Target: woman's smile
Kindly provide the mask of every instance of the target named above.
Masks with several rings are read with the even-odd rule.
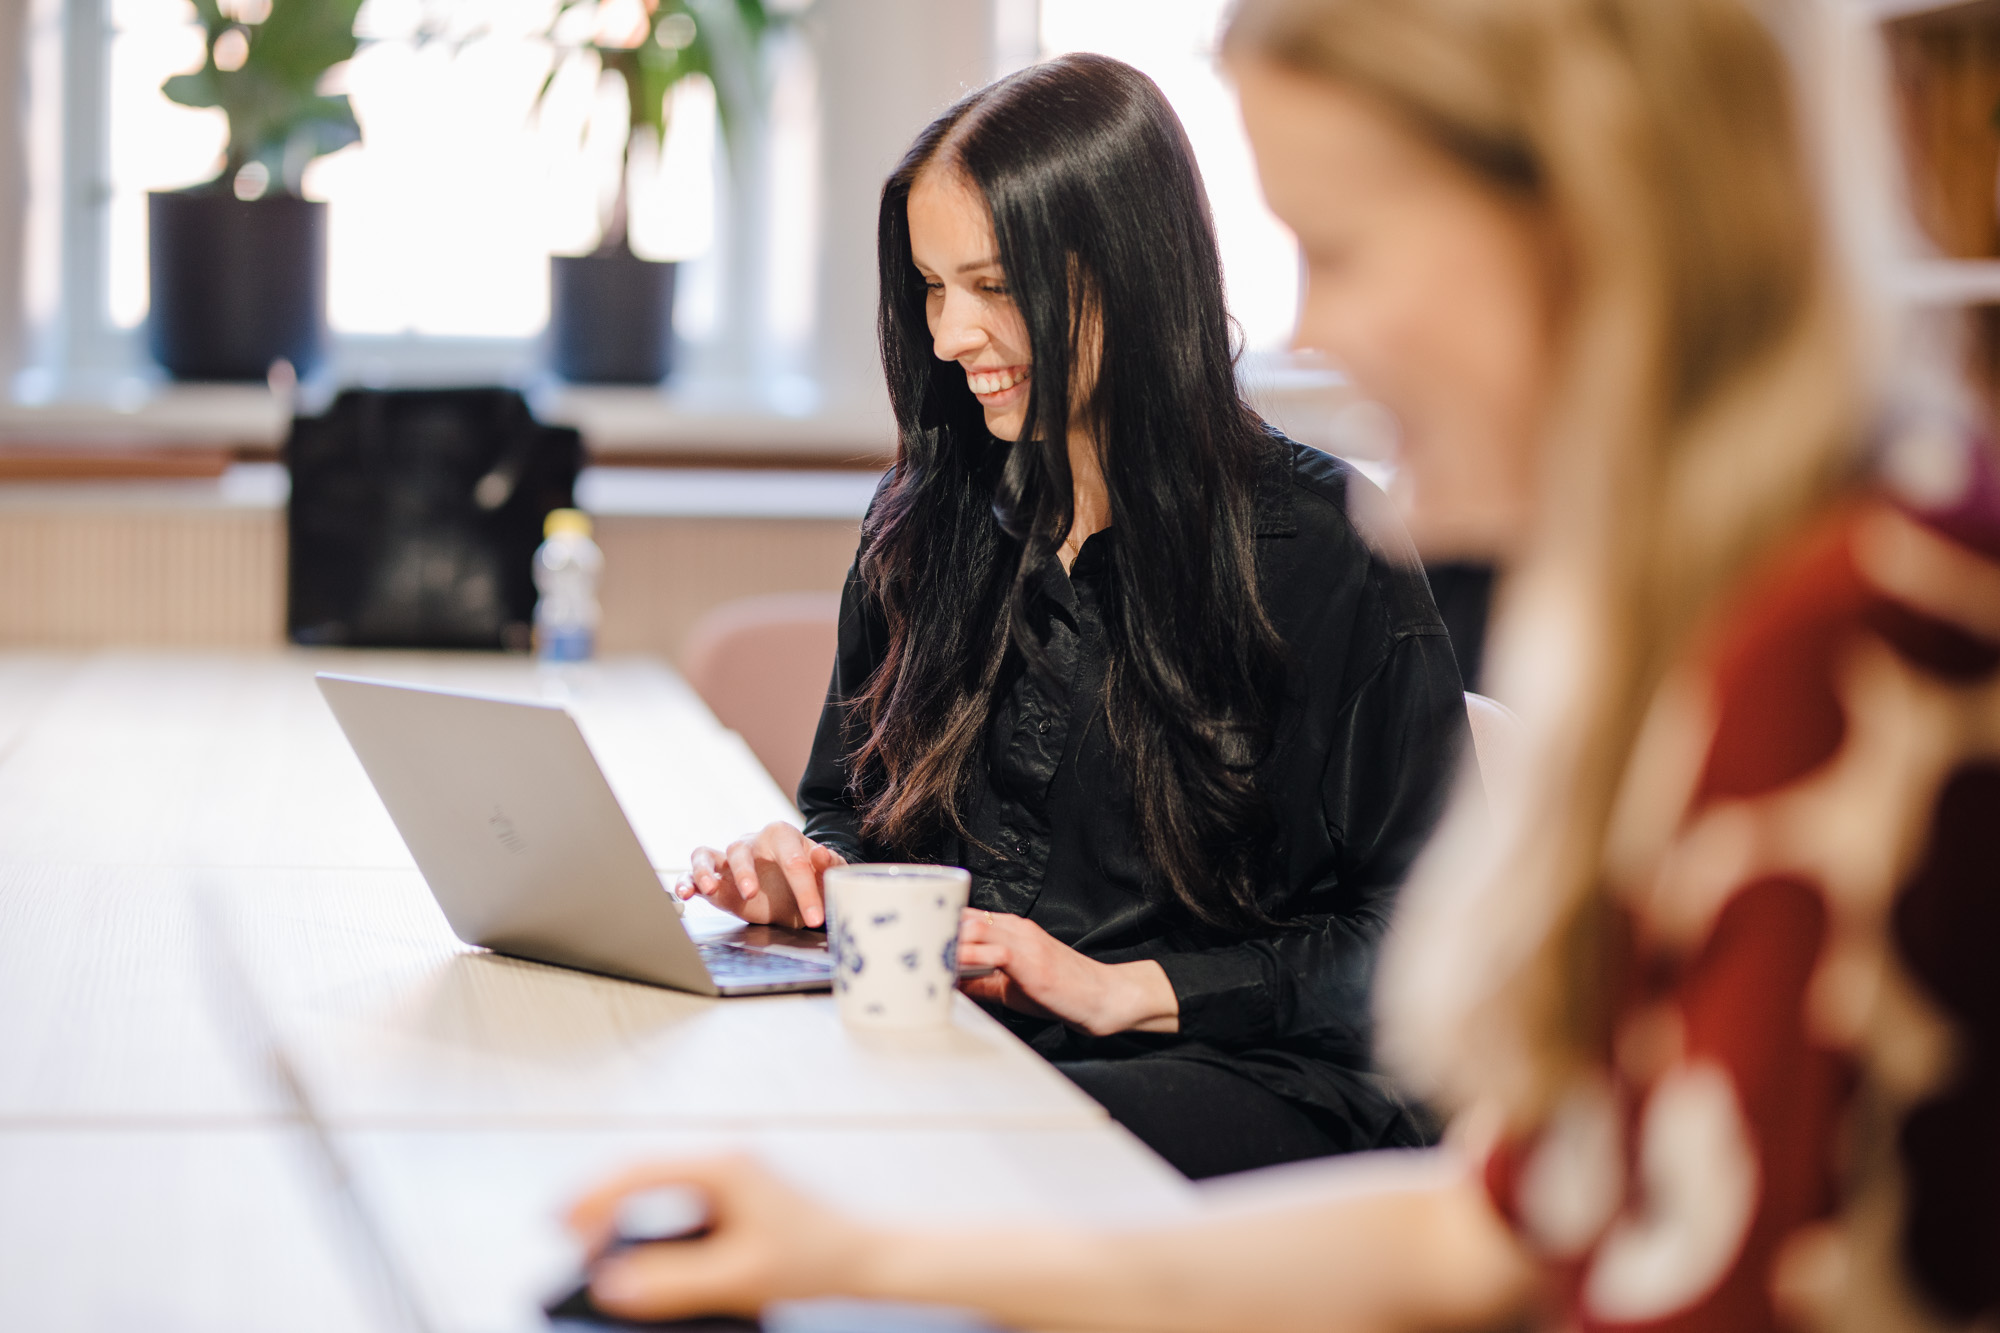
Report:
[[[983,409],[989,412],[1007,410],[1026,398],[1031,369],[1026,365],[993,367],[965,367],[968,386]]]

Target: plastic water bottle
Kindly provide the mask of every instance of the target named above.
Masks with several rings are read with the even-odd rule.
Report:
[[[593,542],[591,518],[576,509],[560,509],[550,512],[545,521],[545,540],[535,554],[533,575],[539,594],[535,609],[535,639],[539,660],[552,663],[585,661],[593,657],[600,614],[597,587],[603,564],[602,550]]]

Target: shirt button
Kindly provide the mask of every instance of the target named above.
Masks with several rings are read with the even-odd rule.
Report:
[[[1046,718],[1039,721],[1037,725],[1038,732],[1042,734],[1047,734],[1050,728],[1049,722]]]

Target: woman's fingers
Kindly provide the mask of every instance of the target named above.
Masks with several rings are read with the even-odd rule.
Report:
[[[797,873],[788,872],[788,880],[793,886],[795,899],[805,924],[817,928],[825,924],[825,897],[822,877],[827,870],[847,864],[841,854],[798,833],[797,837],[804,851],[804,860]]]
[[[785,823],[773,823],[759,837],[761,857],[775,863],[791,892],[795,907],[804,925],[815,928],[823,923],[824,913],[818,872],[815,868],[812,850],[815,846],[797,829]]]
[[[735,888],[735,878],[721,854],[709,849],[701,849],[712,854],[709,868],[696,867],[689,872],[687,879],[694,892],[683,897],[698,894],[714,906],[739,916],[743,915],[746,906]]]
[[[962,979],[959,984],[961,990],[971,998],[1006,1004],[1008,983],[1007,978],[998,972],[982,976]]]
[[[1088,1023],[1095,1001],[1096,964],[1049,935],[1042,927],[1022,916],[968,908],[962,917],[959,956],[964,964],[999,968],[992,976],[964,983],[964,990],[973,997],[997,1002],[1018,1011],[1075,1023]]]
[[[715,1281],[714,1243],[694,1240],[644,1245],[601,1259],[591,1267],[590,1280],[593,1301],[614,1314],[651,1320],[683,1315],[718,1313],[755,1313],[740,1306],[747,1293]],[[594,1251],[609,1241],[620,1202],[635,1192],[664,1187],[693,1187],[708,1197],[710,1233],[727,1231],[734,1201],[757,1168],[746,1161],[733,1159],[645,1165],[628,1171],[592,1191],[573,1206],[567,1220],[572,1230]]]
[[[734,911],[740,901],[733,888],[733,876],[729,873],[725,853],[714,848],[704,846],[696,848],[690,857],[690,869],[686,878],[693,892],[728,910]]]
[[[825,868],[845,863],[840,855],[813,842],[790,824],[775,822],[756,832],[732,841],[724,851],[701,846],[690,856],[690,870],[673,888],[684,899],[698,893],[713,904],[756,924],[820,926],[825,918],[820,877]]]
[[[1012,962],[1012,952],[1007,946],[994,943],[974,942],[968,943],[962,939],[959,947],[958,960],[963,966],[1005,968]]]
[[[1042,1003],[1005,972],[997,972],[987,976],[962,980],[959,987],[972,998],[999,1004],[1007,1008],[1036,1017],[1061,1019],[1065,1017]]]
[[[785,871],[788,883],[792,889],[798,912],[804,926],[818,928],[824,924],[825,914],[819,878],[807,857],[801,857],[786,862]]]
[[[961,949],[982,944],[1004,945],[1021,951],[1030,951],[1054,940],[1039,926],[1023,917],[1011,914],[968,908],[962,912],[960,932]]]
[[[618,1206],[626,1196],[640,1191],[667,1186],[692,1186],[703,1188],[712,1185],[718,1174],[713,1168],[722,1163],[735,1163],[733,1158],[712,1161],[664,1162],[642,1163],[628,1168],[600,1183],[575,1201],[565,1215],[565,1221],[571,1231],[587,1242],[600,1242],[608,1237]]]
[[[740,839],[731,843],[727,851],[728,868],[738,896],[747,904],[758,896],[761,888],[755,864],[754,846],[749,839]]]
[[[969,908],[962,913],[958,959],[963,966],[997,968],[991,975],[963,980],[960,989],[973,998],[998,1003],[1014,1010],[1049,1017],[1052,1011],[1034,995],[1025,980],[1041,970],[1036,955],[1039,943],[1050,938],[1038,927],[1020,916]]]
[[[695,848],[690,857],[690,867],[687,878],[697,892],[713,892],[716,866],[720,853],[714,848],[703,846]]]
[[[712,900],[720,887],[720,881],[716,873],[716,868],[722,854],[712,847],[700,846],[690,854],[690,869],[675,882],[674,891],[683,901],[699,894]]]
[[[614,1316],[630,1320],[661,1321],[699,1315],[755,1315],[757,1306],[746,1299],[756,1286],[738,1273],[739,1263],[717,1263],[718,1243],[697,1241],[640,1246],[601,1261],[590,1274],[592,1302]]]
[[[853,1265],[855,1247],[868,1242],[860,1228],[838,1225],[817,1205],[793,1191],[746,1157],[647,1165],[625,1172],[583,1196],[570,1210],[569,1225],[586,1242],[600,1244],[608,1238],[621,1201],[632,1192],[666,1186],[693,1187],[708,1200],[708,1233],[704,1238],[638,1246],[598,1261],[591,1273],[592,1299],[611,1314],[649,1320],[714,1313],[752,1315],[770,1300],[804,1292],[837,1293]]]

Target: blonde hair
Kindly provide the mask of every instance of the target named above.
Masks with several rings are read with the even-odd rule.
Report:
[[[1230,23],[1228,52],[1331,80],[1374,99],[1495,186],[1537,200],[1566,248],[1562,377],[1543,449],[1537,527],[1506,582],[1491,657],[1499,690],[1526,715],[1533,735],[1531,777],[1475,854],[1462,807],[1418,870],[1385,954],[1380,994],[1385,1057],[1420,1091],[1450,1108],[1489,1101],[1519,1121],[1540,1114],[1606,1041],[1612,819],[1646,710],[1720,604],[1772,547],[1826,507],[1850,477],[1859,399],[1849,325],[1793,105],[1789,70],[1769,31],[1739,0],[1245,0]]]

